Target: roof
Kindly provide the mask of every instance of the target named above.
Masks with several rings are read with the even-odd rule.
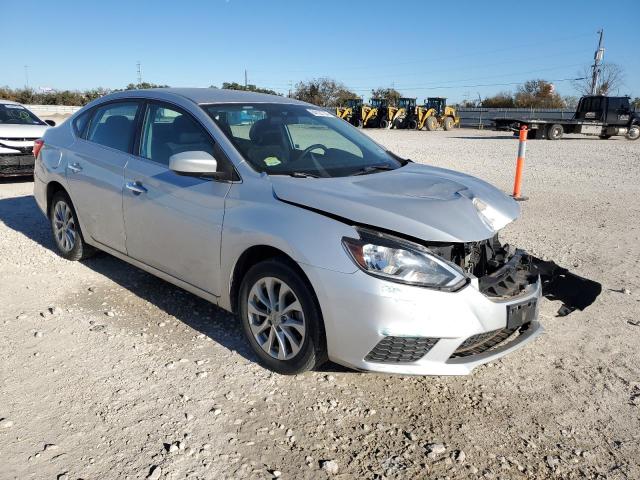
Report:
[[[153,97],[158,94],[162,96],[173,95],[184,97],[198,104],[219,103],[282,103],[307,105],[306,103],[286,97],[274,95],[244,91],[212,88],[159,88],[157,89],[131,90],[117,93],[118,96],[122,96]]]
[[[2,99],[0,97],[0,104],[7,104],[22,105],[19,103],[14,101]]]

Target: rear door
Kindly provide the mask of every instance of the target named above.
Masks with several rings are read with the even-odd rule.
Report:
[[[98,106],[93,110],[88,126],[84,127],[81,138],[77,140],[72,151],[65,152],[67,159],[67,176],[72,200],[80,218],[85,235],[100,243],[120,252],[126,253],[122,198],[125,165],[131,156],[130,152],[133,146],[135,126],[141,103],[135,100],[123,100],[111,102]]]
[[[169,169],[169,157],[173,154],[188,151],[205,151],[217,159],[220,170],[225,168],[224,159],[210,136],[194,117],[179,107],[155,101],[146,105],[138,145],[136,149],[137,155],[129,161],[125,168],[124,212],[127,250],[129,256],[211,294],[218,296],[221,292],[219,283],[220,247],[225,198],[231,186],[228,182],[178,175]]]

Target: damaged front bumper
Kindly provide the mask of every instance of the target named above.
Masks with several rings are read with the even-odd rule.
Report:
[[[496,245],[479,245],[484,249],[495,249],[494,255],[485,255],[484,261],[475,249],[478,245],[462,245],[462,249],[439,245],[453,254],[450,260],[455,260],[457,254],[461,254],[471,280],[467,286],[455,292],[447,292],[396,283],[373,277],[360,271],[350,274],[335,272],[306,265],[300,265],[316,288],[324,319],[330,360],[360,370],[404,374],[427,375],[462,375],[470,373],[477,366],[499,358],[529,343],[543,331],[538,321],[538,311],[542,290],[542,282],[532,266],[531,258],[523,251],[512,252]],[[486,273],[479,278],[471,272],[484,269]]]

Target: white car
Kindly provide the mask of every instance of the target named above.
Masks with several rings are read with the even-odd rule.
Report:
[[[50,120],[44,121],[39,118],[32,112],[20,104],[12,101],[0,99],[0,177],[7,176],[33,175],[34,160],[33,149],[35,140],[41,137],[49,126],[55,126],[55,122]]]
[[[537,319],[542,284],[528,254],[498,242],[498,231],[519,216],[518,203],[490,185],[469,175],[403,160],[339,118],[316,106],[282,97],[216,89],[161,89],[115,93],[94,101],[37,142],[34,187],[36,201],[50,221],[55,245],[64,259],[81,260],[99,248],[237,314],[258,360],[273,371],[292,375],[315,367],[328,359],[361,370],[408,374],[467,374],[474,368],[524,346],[543,331]]]

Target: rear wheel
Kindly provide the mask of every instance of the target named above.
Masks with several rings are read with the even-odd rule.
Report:
[[[417,121],[415,120],[410,120],[408,124],[408,128],[412,130],[418,129],[417,128]]]
[[[90,257],[95,253],[95,249],[89,245],[85,243],[80,227],[74,207],[69,197],[65,192],[60,191],[55,193],[52,199],[50,213],[50,219],[53,238],[59,254],[64,258],[71,261],[81,260]]]
[[[627,132],[625,136],[628,140],[637,140],[640,136],[640,125],[632,125]]]
[[[387,129],[385,128],[389,128],[389,121],[386,119],[381,119],[379,123],[380,128]]]
[[[432,131],[433,131],[437,130],[438,126],[438,122],[436,117],[434,116],[429,116],[426,121],[426,126],[427,130]]]
[[[547,137],[551,140],[557,140],[561,139],[564,133],[564,129],[562,125],[558,124],[554,124],[549,127]]]
[[[454,119],[451,117],[446,117],[444,121],[444,129],[447,131],[449,131],[453,129],[454,127]]]
[[[313,369],[326,361],[326,348],[321,314],[311,288],[298,272],[285,261],[274,259],[262,262],[252,267],[245,276],[241,284],[238,309],[244,332],[252,348],[263,366],[278,373],[290,375]]]

